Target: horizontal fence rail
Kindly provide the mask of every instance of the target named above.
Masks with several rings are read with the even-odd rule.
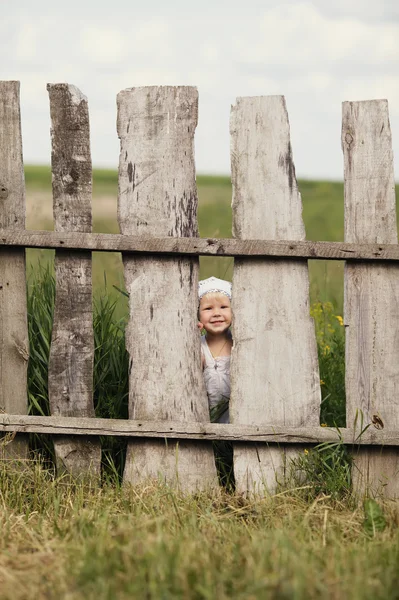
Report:
[[[399,245],[395,244],[354,243],[319,241],[292,241],[246,240],[227,238],[196,238],[150,237],[116,234],[42,231],[12,231],[0,229],[0,246],[8,247],[77,250],[88,251],[121,252],[128,254],[207,256],[258,258],[295,258],[329,260],[362,261],[399,261]]]
[[[171,421],[131,420],[69,417],[11,415],[7,414],[0,414],[0,433],[39,433],[55,435],[100,436],[117,436],[126,437],[207,440],[219,440],[239,442],[258,442],[278,444],[286,443],[315,444],[330,442],[337,442],[349,445],[360,445],[395,446],[399,445],[399,432],[368,427],[361,431],[348,428],[314,427],[298,427],[262,425],[258,426],[210,423],[179,423]]]

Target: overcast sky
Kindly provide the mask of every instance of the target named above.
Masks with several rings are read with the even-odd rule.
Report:
[[[343,166],[340,137],[342,101],[387,98],[389,102],[397,180],[399,168],[399,0],[325,0],[288,2],[263,0],[201,0],[197,2],[184,0],[150,0],[143,2],[132,0],[69,0],[65,3],[45,0],[0,0],[3,9],[0,23],[1,79],[21,80],[22,125],[25,163],[50,163],[50,122],[46,83],[66,82],[74,84],[88,97],[91,123],[92,159],[95,166],[117,167],[120,144],[116,132],[116,94],[123,88],[148,85],[195,85],[199,91],[199,122],[196,134],[196,163],[198,173],[230,173],[229,126],[230,107],[238,96],[283,94],[286,98],[290,121],[294,159],[299,177],[341,179]]]

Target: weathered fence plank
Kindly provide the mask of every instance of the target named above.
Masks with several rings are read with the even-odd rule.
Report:
[[[89,251],[123,252],[127,254],[160,254],[202,256],[227,256],[263,258],[269,257],[356,261],[395,262],[399,261],[399,246],[391,244],[362,244],[335,242],[253,240],[201,238],[172,238],[96,233],[38,231],[10,231],[0,228],[0,246],[59,249],[77,249]]]
[[[16,248],[3,248],[0,253],[0,410],[17,414],[27,413],[27,367],[29,355],[27,320],[25,260],[25,250]],[[7,232],[25,229],[25,189],[23,163],[19,92],[19,82],[3,80],[0,84],[0,227]],[[23,436],[19,436],[5,446],[0,439],[0,456],[23,458],[27,456],[27,439]]]
[[[234,266],[233,287],[233,328],[231,420],[233,424],[292,426],[315,425],[319,424],[320,389],[316,342],[313,320],[309,316],[309,288],[307,264],[300,261],[237,259]],[[288,117],[283,96],[239,98],[231,113],[231,152],[233,195],[233,228],[235,237],[269,239],[304,239],[305,233],[302,217],[302,205],[297,186],[290,142]],[[241,445],[234,448],[234,469],[237,489],[241,492],[274,492],[276,481],[283,477],[285,462],[297,452],[291,448],[289,450]]]
[[[94,416],[93,395],[93,364],[94,350],[92,314],[91,254],[58,250],[55,257],[56,297],[49,366],[49,395],[51,414],[56,415],[89,417]],[[91,232],[91,208],[92,174],[90,148],[89,119],[87,100],[76,87],[65,84],[48,85],[50,101],[52,152],[53,208],[56,231]],[[98,440],[66,438],[56,438],[54,444],[58,471],[66,470],[75,476],[100,475],[101,452]]]
[[[371,427],[358,438],[358,430],[343,428],[339,429],[318,426],[312,427],[298,427],[263,425],[258,426],[211,423],[188,423],[168,421],[105,419],[92,418],[27,416],[4,414],[0,414],[0,432],[23,432],[42,433],[58,435],[97,436],[104,436],[111,435],[127,437],[180,439],[203,440],[231,440],[237,442],[262,442],[278,444],[284,443],[303,444],[315,444],[340,441],[355,448],[359,446],[399,446],[399,430],[378,429]]]
[[[374,420],[382,426],[391,429],[399,429],[399,267],[395,265],[377,265],[347,264],[345,268],[345,299],[344,314],[346,330],[346,377],[347,425],[352,426],[357,418],[357,427],[365,426]],[[397,235],[392,147],[387,100],[362,102],[345,102],[343,106],[342,143],[344,155],[345,197],[345,241],[357,243],[397,244]],[[385,494],[389,497],[399,497],[399,450],[381,449],[362,450],[356,455],[353,473],[354,486],[360,493]]]
[[[124,257],[125,283],[130,296],[130,318],[127,333],[127,346],[131,361],[129,384],[129,416],[134,419],[171,419],[184,422],[209,420],[206,394],[200,366],[200,344],[196,327],[198,260],[191,258]],[[193,144],[198,112],[198,94],[194,87],[148,87],[122,91],[118,96],[118,132],[121,142],[119,173],[118,217],[122,235],[197,237],[197,198]],[[217,484],[212,447],[204,442],[168,443],[161,441],[130,441],[127,455],[124,480],[131,483],[159,477],[188,491]]]

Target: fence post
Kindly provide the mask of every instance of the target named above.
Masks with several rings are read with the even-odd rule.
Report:
[[[235,259],[233,282],[233,346],[231,372],[232,393],[230,414],[232,423],[243,425],[315,426],[319,424],[320,388],[316,341],[313,321],[309,315],[309,283],[307,262],[298,260],[248,259]],[[231,113],[231,155],[233,194],[233,234],[240,239],[299,240],[306,238],[302,217],[302,204],[297,185],[290,141],[288,117],[284,98],[280,96],[239,98]],[[243,444],[234,448],[234,467],[237,491],[242,492],[273,492],[279,480],[284,479],[286,462],[301,448]]]
[[[7,248],[0,251],[0,411],[12,414],[26,414],[28,409],[27,396],[27,369],[29,354],[27,319],[25,252],[21,249]],[[19,94],[20,84],[15,81],[1,81],[0,86],[0,226],[5,229],[18,230],[25,230],[25,215],[26,211],[24,178]],[[0,441],[0,455],[12,458],[26,458],[28,449],[27,436],[20,434],[11,442],[4,446]]]
[[[182,257],[133,257],[124,255],[125,286],[130,296],[130,318],[127,333],[127,348],[130,355],[129,398],[129,417],[136,419],[172,420],[185,422],[210,421],[201,367],[199,333],[197,327],[198,297],[197,293],[198,259]],[[198,93],[194,87],[144,87],[119,92],[117,126],[121,144],[119,171],[118,217],[121,233],[149,237],[160,236],[197,237],[197,197],[193,143],[198,111]],[[149,440],[129,441],[124,477],[125,482],[135,483],[150,478],[160,478],[187,491],[214,486],[217,481],[212,445],[208,442]]]
[[[379,428],[399,429],[399,266],[395,264],[387,265],[368,263],[347,263],[345,267],[345,308],[344,313],[346,333],[346,380],[347,426],[352,428],[356,422],[357,432],[368,425]],[[391,135],[387,100],[376,100],[361,102],[343,102],[342,143],[344,156],[345,222],[345,241],[357,243],[374,243],[397,244],[396,208]],[[359,448],[354,457],[353,480],[355,490],[361,495],[365,493],[390,497],[399,497],[399,451],[395,448]]]
[[[93,368],[94,346],[92,307],[91,252],[73,252],[57,250],[55,259],[56,297],[49,366],[49,395],[51,414],[56,415],[80,417],[94,417],[93,394]],[[50,101],[52,152],[53,208],[56,231],[91,232],[92,223],[91,204],[92,180],[88,107],[86,97],[74,86],[66,84],[48,84]],[[100,475],[101,454],[99,440],[87,438],[80,439],[60,435],[54,442],[58,471],[66,471],[75,476]]]

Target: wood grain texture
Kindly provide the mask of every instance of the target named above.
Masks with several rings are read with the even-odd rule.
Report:
[[[122,252],[127,254],[158,255],[218,256],[288,258],[335,260],[379,262],[399,262],[399,244],[364,244],[336,242],[324,242],[284,240],[251,240],[208,238],[180,238],[94,233],[38,231],[13,231],[0,229],[0,246],[80,250],[93,251]]]
[[[27,396],[27,369],[29,354],[26,295],[25,250],[16,248],[3,248],[0,253],[0,409],[10,413],[23,414],[27,412],[28,405]],[[25,189],[23,164],[19,90],[19,81],[1,81],[0,86],[0,226],[4,231],[11,232],[25,229]],[[17,436],[10,444],[0,446],[0,456],[23,458],[27,456],[27,439],[23,436]]]
[[[399,269],[397,265],[383,265],[347,264],[345,268],[345,291],[344,314],[346,329],[346,378],[347,424],[352,427],[358,414],[357,425],[359,428],[362,417],[364,427],[378,417],[386,428],[399,430]],[[345,241],[357,243],[397,244],[397,231],[392,146],[387,100],[378,100],[365,102],[347,102],[343,103],[342,142],[344,155],[345,195]],[[367,493],[384,495],[388,497],[399,497],[399,453],[397,449],[361,450],[355,457],[353,475],[354,485],[359,494]]]
[[[231,382],[232,390],[230,414],[232,423],[246,425],[269,425],[310,426],[319,424],[320,390],[316,341],[313,321],[309,315],[309,286],[307,265],[301,261],[239,259],[235,261],[233,281],[233,340]],[[233,194],[233,234],[239,238],[302,240],[305,236],[302,214],[302,202],[297,186],[290,142],[288,118],[284,98],[279,96],[252,98],[239,98],[232,110],[230,126]],[[259,446],[240,446],[234,447],[234,466],[237,490],[246,493],[262,493],[275,491],[277,483],[285,478],[285,471],[297,450]]]
[[[56,287],[56,297],[49,366],[49,395],[51,414],[56,415],[94,417],[93,394],[93,366],[94,348],[92,316],[91,254],[60,250],[56,252],[55,265]],[[52,155],[53,206],[55,229],[59,231],[91,232],[91,166],[89,120],[87,100],[76,87],[65,84],[48,85],[50,99]],[[101,449],[98,440],[59,437],[54,444],[58,472],[66,471],[75,476],[100,476]]]
[[[205,440],[229,440],[237,442],[261,442],[279,444],[318,444],[324,442],[335,442],[341,439],[343,443],[356,447],[361,445],[376,446],[399,446],[399,430],[378,429],[371,427],[364,432],[362,436],[358,437],[358,431],[352,429],[342,428],[338,431],[334,428],[316,426],[312,427],[298,427],[263,425],[254,426],[229,424],[184,422],[86,418],[80,417],[48,417],[0,414],[0,432],[23,432],[44,433],[54,435],[100,436],[113,435],[124,437],[130,437]]]
[[[196,327],[197,305],[198,258],[135,258],[124,255],[125,284],[130,296],[130,318],[127,330],[127,346],[131,362],[129,382],[129,416],[134,419],[171,419],[184,422],[209,421],[207,399],[201,369],[199,334]],[[186,237],[197,236],[197,196],[193,145],[198,111],[198,94],[194,87],[147,87],[121,91],[117,98],[118,109],[117,128],[121,143],[119,173],[118,218],[122,235]],[[134,483],[150,478],[159,478],[186,491],[217,485],[212,445],[192,442],[166,443],[162,440],[146,441],[129,443],[124,476],[125,482]]]

